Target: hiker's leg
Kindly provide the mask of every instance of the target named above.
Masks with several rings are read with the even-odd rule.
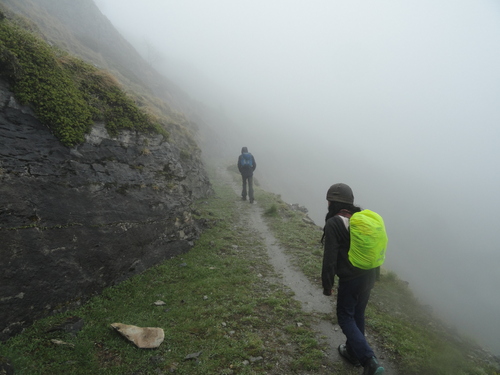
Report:
[[[248,179],[248,191],[250,202],[253,202],[254,200],[253,180],[253,176],[249,176]]]
[[[242,195],[241,193],[242,199],[246,199],[247,193],[246,183],[247,177],[243,175],[242,176]]]
[[[357,326],[364,336],[365,330],[365,310],[369,300],[370,294],[375,282],[376,272],[373,270],[362,276],[365,279],[360,288],[358,297],[358,301],[355,308],[354,318]]]
[[[349,350],[362,364],[375,354],[368,344],[363,333],[358,326],[355,318],[357,305],[359,301],[360,291],[366,291],[367,279],[363,276],[347,281],[340,281],[337,298],[337,314],[338,322],[343,332],[347,339],[346,343]]]

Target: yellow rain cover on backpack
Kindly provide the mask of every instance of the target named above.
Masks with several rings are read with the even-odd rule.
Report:
[[[350,220],[350,248],[348,254],[350,262],[356,267],[363,269],[370,269],[378,267],[384,263],[388,239],[385,229],[384,221],[381,216],[374,212],[369,210],[363,210],[353,214]]]

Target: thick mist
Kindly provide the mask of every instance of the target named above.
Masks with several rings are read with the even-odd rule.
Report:
[[[499,161],[500,147],[500,5],[494,0],[453,0],[406,2],[387,1],[299,1],[163,0],[94,0],[100,9],[152,65],[198,100],[217,109],[236,128],[226,134],[227,155],[236,160],[242,146],[247,146],[257,159],[256,179],[289,202],[306,206],[317,224],[322,225],[326,209],[326,190],[334,182],[344,182],[352,187],[357,205],[377,211],[384,217],[390,238],[386,266],[408,282],[423,304],[429,304],[444,321],[488,347],[496,354],[500,354],[500,326],[497,321],[500,304],[500,271],[500,248],[497,236],[500,184]]]

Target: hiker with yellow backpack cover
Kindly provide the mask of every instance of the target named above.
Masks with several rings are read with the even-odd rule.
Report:
[[[339,346],[338,350],[341,356],[355,366],[363,366],[363,375],[380,375],[384,373],[384,368],[379,364],[378,360],[364,335],[365,325],[365,311],[379,268],[383,264],[388,241],[383,220],[377,213],[369,210],[364,210],[354,205],[354,196],[350,187],[342,183],[338,183],[331,186],[327,192],[328,212],[326,216],[322,242],[324,246],[322,273],[323,294],[330,297],[333,293],[334,281],[335,274],[339,279],[337,295],[337,320],[346,338],[346,343]]]

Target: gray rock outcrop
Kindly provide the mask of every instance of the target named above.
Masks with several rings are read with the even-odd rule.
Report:
[[[179,148],[181,142],[169,143],[160,135],[149,136],[128,131],[123,132],[117,137],[110,137],[102,124],[96,124],[86,142],[73,149],[66,148],[38,121],[29,108],[19,106],[6,85],[0,82],[0,270],[0,337],[4,338],[17,333],[34,319],[85,300],[105,287],[117,283],[158,263],[190,249],[201,230],[192,216],[192,200],[211,194],[211,188],[198,151],[191,155]]]

